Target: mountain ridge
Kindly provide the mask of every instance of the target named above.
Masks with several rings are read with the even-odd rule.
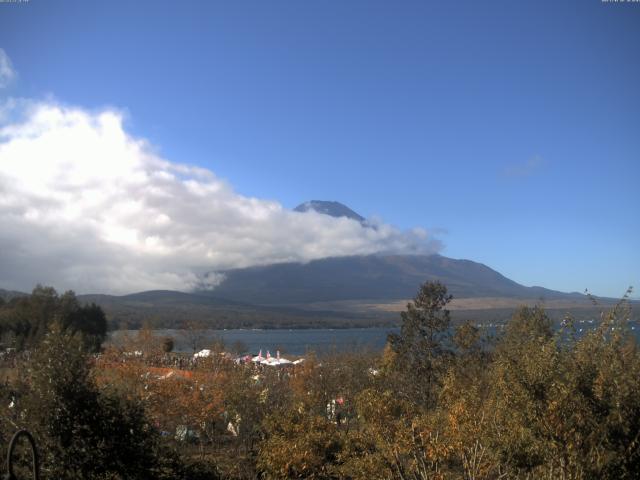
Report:
[[[500,297],[530,299],[546,298],[551,299],[585,297],[581,294],[560,292],[540,287],[525,287],[485,265],[465,259],[452,259],[438,254],[428,255],[379,255],[332,257],[301,263],[294,262],[227,270],[223,272],[225,279],[213,292],[218,297],[236,301],[242,300],[253,304],[270,305],[365,299],[396,300],[412,298],[419,285],[427,281],[441,281],[454,296],[459,298]]]

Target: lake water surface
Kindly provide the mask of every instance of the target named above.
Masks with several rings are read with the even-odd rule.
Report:
[[[282,354],[303,355],[310,351],[321,353],[331,351],[347,351],[361,349],[383,350],[388,333],[398,333],[400,328],[350,328],[348,329],[261,329],[246,330],[242,329],[216,330],[203,330],[197,331],[197,349],[209,348],[215,341],[221,339],[224,343],[227,349],[232,349],[235,343],[241,342],[249,353],[257,354],[260,349],[265,355],[268,349],[272,354],[279,350]],[[195,332],[168,329],[154,331],[156,335],[173,337],[175,345],[174,351],[187,353],[193,351],[191,338]],[[137,335],[137,331],[119,330],[111,333],[111,341],[118,343],[127,335],[133,336]],[[583,323],[576,325],[578,334],[585,333],[590,329],[595,328],[596,324]],[[482,333],[494,335],[497,333],[496,325],[481,328]],[[630,323],[636,337],[640,342],[640,326],[636,323]]]
[[[387,335],[392,332],[398,332],[399,328],[357,328],[351,329],[258,329],[246,330],[242,329],[214,330],[206,330],[198,331],[198,349],[207,348],[221,338],[227,348],[231,348],[239,341],[246,347],[247,351],[256,354],[261,348],[265,355],[268,349],[272,354],[279,350],[282,354],[303,355],[310,351],[325,352],[333,350],[342,351],[367,348],[378,350],[382,350],[385,344]],[[173,337],[175,345],[174,351],[181,352],[193,352],[191,337],[194,332],[168,329],[153,331],[156,335]],[[123,339],[125,335],[136,336],[137,331],[119,330],[111,333],[111,341],[117,343]]]

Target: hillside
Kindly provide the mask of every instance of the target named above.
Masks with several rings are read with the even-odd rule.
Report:
[[[96,294],[77,296],[83,302],[93,302],[101,306],[106,312],[111,328],[138,328],[147,323],[156,328],[191,328],[195,325],[204,325],[208,328],[282,328],[357,327],[380,326],[393,324],[397,316],[394,312],[390,312],[361,309],[335,309],[319,308],[309,309],[284,306],[263,306],[227,300],[208,295],[163,290],[142,292],[123,296]]]
[[[423,256],[419,255],[403,255],[383,256],[371,255],[321,259],[304,264],[298,263],[289,263],[225,271],[226,279],[214,291],[215,297],[266,305],[298,304],[361,299],[386,301],[412,298],[421,283],[430,280],[438,280],[447,285],[450,292],[458,298],[498,297],[532,299],[584,298],[584,295],[559,292],[539,287],[526,287],[511,280],[485,265],[468,260],[457,260],[438,255]]]
[[[0,297],[4,300],[11,300],[12,298],[19,297],[27,295],[27,294],[22,292],[10,290],[0,289]]]

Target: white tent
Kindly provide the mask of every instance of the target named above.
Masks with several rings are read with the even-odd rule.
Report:
[[[262,355],[262,350],[260,350],[258,355],[252,358],[251,361],[255,363],[261,363],[264,359],[264,357]]]
[[[260,361],[261,364],[271,366],[281,366],[294,363],[289,360],[281,357],[279,351],[278,351],[275,358],[271,356],[269,352],[267,352],[267,357]]]

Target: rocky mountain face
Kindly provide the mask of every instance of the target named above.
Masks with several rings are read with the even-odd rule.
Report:
[[[311,200],[303,203],[297,206],[293,211],[304,213],[304,212],[313,211],[338,218],[343,217],[349,218],[363,223],[366,219],[342,203],[334,201]]]

